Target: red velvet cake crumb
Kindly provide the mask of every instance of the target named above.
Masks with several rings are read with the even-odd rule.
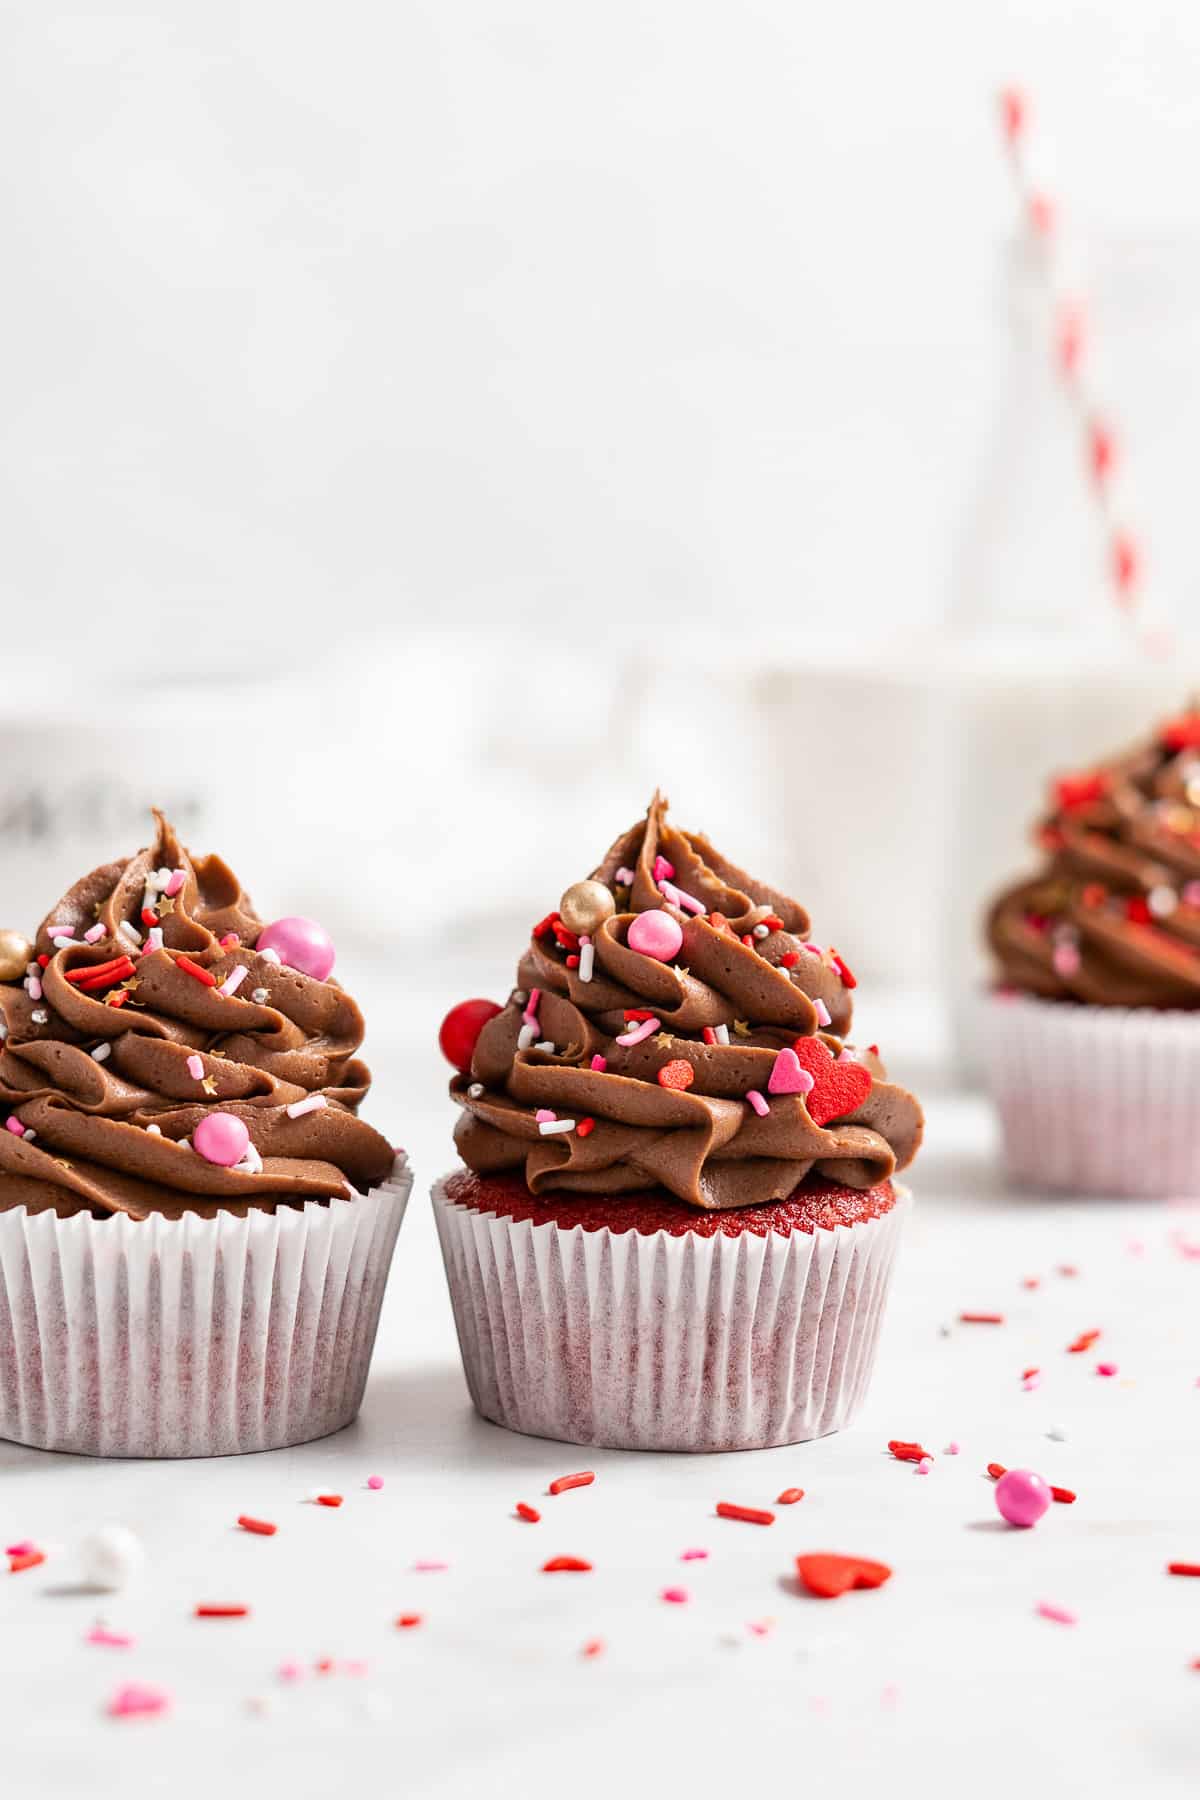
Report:
[[[889,1180],[867,1190],[856,1190],[834,1182],[808,1178],[789,1199],[760,1206],[702,1212],[659,1188],[605,1196],[559,1193],[533,1196],[520,1176],[500,1174],[481,1176],[465,1169],[446,1179],[446,1197],[453,1203],[521,1222],[554,1223],[563,1229],[630,1231],[651,1235],[660,1230],[677,1237],[691,1232],[701,1236],[780,1233],[812,1233],[818,1226],[829,1230],[879,1217],[892,1210],[897,1196]]]

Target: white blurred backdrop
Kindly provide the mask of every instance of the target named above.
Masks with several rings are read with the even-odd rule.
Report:
[[[192,844],[227,854],[268,912],[312,911],[346,944],[354,973],[422,992],[419,1024],[478,982],[502,994],[523,932],[665,785],[681,819],[807,901],[817,925],[883,993],[956,996],[974,976],[975,915],[989,884],[1014,865],[1049,767],[1091,756],[1189,687],[1190,653],[1144,662],[1116,627],[1077,438],[1036,328],[1024,329],[1012,244],[1018,215],[996,128],[996,87],[1016,78],[1032,93],[1035,138],[1096,322],[1097,372],[1120,429],[1130,512],[1147,543],[1148,586],[1186,639],[1200,576],[1191,491],[1200,368],[1200,242],[1191,232],[1200,141],[1200,12],[1163,0],[1112,10],[1101,0],[817,4],[408,0],[398,7],[268,0],[24,6],[8,0],[2,20],[4,655],[0,700],[0,914],[30,925],[83,866],[138,846],[152,798],[172,806]]]

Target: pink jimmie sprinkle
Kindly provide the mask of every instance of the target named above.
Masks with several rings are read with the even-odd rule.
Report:
[[[1078,1623],[1078,1616],[1069,1609],[1052,1603],[1043,1601],[1038,1603],[1036,1611],[1039,1616],[1053,1622],[1065,1625],[1072,1626]]]
[[[709,1553],[706,1548],[693,1547],[684,1550],[681,1554],[680,1560],[686,1561],[701,1560],[708,1559]]]
[[[85,1642],[93,1646],[116,1648],[132,1648],[136,1640],[130,1635],[112,1631],[98,1622],[85,1635]]]
[[[537,1013],[542,991],[537,988],[532,988],[524,1011],[522,1015],[523,1024],[537,1026]]]
[[[689,1601],[690,1596],[687,1590],[679,1586],[673,1586],[662,1589],[661,1598],[664,1602],[672,1604],[684,1604]]]
[[[187,873],[181,868],[172,872],[164,890],[166,896],[172,898],[176,897],[184,885]]]
[[[36,976],[30,976],[27,981],[27,990],[30,998],[35,1001],[40,1000],[43,996],[43,988],[40,979]]]
[[[745,1099],[759,1117],[766,1117],[769,1113],[769,1106],[761,1093],[756,1090],[751,1090],[746,1093]]]
[[[231,997],[237,992],[249,973],[247,966],[238,964],[230,973],[226,979],[217,990],[223,997]]]
[[[36,1544],[30,1540],[23,1540],[6,1547],[4,1554],[9,1557],[21,1557],[36,1554],[37,1548]]]
[[[591,1060],[591,1068],[593,1072],[605,1072],[607,1068],[607,1060],[603,1055],[595,1054]]]
[[[615,1042],[619,1045],[626,1047],[631,1047],[641,1043],[661,1029],[661,1023],[659,1019],[653,1017],[637,1024],[634,1029],[616,1038]]]
[[[316,1111],[325,1109],[328,1103],[324,1094],[311,1095],[300,1101],[289,1104],[285,1109],[288,1117],[295,1119]]]
[[[658,884],[663,895],[669,903],[684,911],[690,912],[696,915],[702,915],[707,911],[705,905],[694,897],[682,891],[669,880],[662,880]]]
[[[366,1486],[373,1491],[377,1491],[383,1488],[384,1484],[384,1478],[378,1475],[372,1475],[367,1478]]]
[[[192,1078],[197,1081],[203,1080],[205,1075],[205,1066],[201,1057],[197,1054],[191,1054],[187,1059],[187,1069]]]
[[[6,1129],[15,1136],[23,1137],[24,1133],[24,1128],[15,1115],[10,1115],[5,1122]]]
[[[832,1022],[831,1015],[826,1005],[822,999],[816,998],[813,1003],[819,1025],[823,1028],[828,1028]]]
[[[115,1718],[158,1715],[167,1711],[170,1705],[170,1696],[163,1690],[136,1683],[128,1683],[119,1688],[109,1701],[107,1709],[109,1716]]]
[[[95,944],[105,937],[108,929],[101,923],[96,923],[85,932],[83,941],[89,944]]]
[[[1118,1365],[1114,1362],[1106,1361],[1097,1364],[1096,1369],[1097,1376],[1108,1377],[1114,1377],[1118,1372]]]

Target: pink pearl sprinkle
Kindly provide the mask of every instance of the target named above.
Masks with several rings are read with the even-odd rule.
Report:
[[[928,1475],[932,1467],[932,1459],[928,1457],[924,1457],[918,1462],[917,1472],[922,1475]]]
[[[367,1488],[376,1492],[384,1487],[384,1481],[383,1477],[376,1475],[372,1475],[367,1478]]]
[[[617,1044],[626,1047],[636,1046],[657,1032],[661,1029],[661,1021],[656,1018],[651,1018],[638,1024],[632,1029],[614,1040]]]
[[[1118,1365],[1114,1362],[1106,1361],[1097,1364],[1096,1369],[1097,1375],[1104,1377],[1110,1377],[1115,1376],[1118,1372]]]
[[[961,1448],[960,1443],[956,1440],[951,1440],[946,1447],[946,1454],[951,1455],[959,1455]]]
[[[693,1547],[684,1550],[681,1554],[681,1560],[685,1561],[700,1560],[708,1559],[709,1553],[707,1549],[698,1547]]]
[[[205,1073],[205,1066],[201,1057],[197,1054],[191,1054],[187,1060],[187,1070],[194,1080],[200,1081],[204,1079]]]
[[[1042,1618],[1065,1625],[1072,1626],[1078,1624],[1078,1616],[1071,1610],[1056,1604],[1043,1601],[1037,1605],[1036,1612]]]
[[[761,1093],[756,1090],[749,1090],[745,1097],[747,1102],[759,1117],[766,1117],[769,1113],[769,1106]]]
[[[632,921],[628,929],[627,942],[629,948],[639,954],[664,963],[670,962],[679,952],[683,943],[683,931],[677,919],[666,910],[656,909],[640,913]]]
[[[662,1600],[671,1604],[683,1604],[688,1602],[690,1598],[688,1591],[682,1587],[672,1586],[663,1589],[661,1593]]]

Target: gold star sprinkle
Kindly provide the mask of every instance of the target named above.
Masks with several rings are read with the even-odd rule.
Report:
[[[739,1020],[735,1020],[734,1025],[735,1034],[740,1037],[749,1037],[751,1034],[751,1028],[747,1022]]]
[[[204,1091],[211,1096],[215,1096],[217,1092],[217,1087],[214,1078],[207,1076],[203,1080],[201,1085]]]
[[[176,906],[174,898],[164,897],[159,901],[158,910],[161,918],[167,917],[174,913]]]
[[[59,1158],[53,1158],[54,1163],[68,1173],[72,1171],[72,1164],[65,1159]]]
[[[665,1050],[671,1048],[673,1041],[672,1035],[666,1032],[661,1032],[655,1035],[655,1042],[658,1047]]]

